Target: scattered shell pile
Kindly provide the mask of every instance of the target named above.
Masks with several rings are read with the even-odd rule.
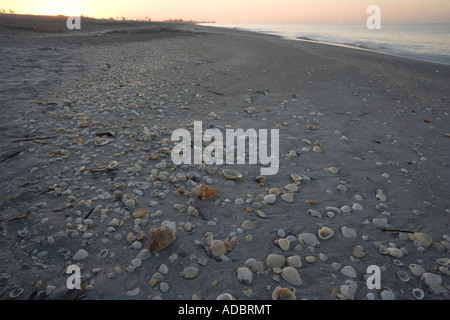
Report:
[[[82,79],[67,78],[53,95],[57,102],[46,107],[30,105],[30,112],[20,112],[18,118],[31,136],[55,135],[50,144],[30,140],[21,143],[36,159],[36,164],[22,178],[24,186],[19,194],[3,201],[2,208],[9,211],[16,207],[30,215],[2,226],[1,240],[15,243],[1,259],[7,265],[9,259],[20,260],[26,273],[35,273],[36,288],[21,280],[19,271],[2,270],[0,277],[4,298],[12,299],[34,297],[57,299],[71,294],[66,287],[66,267],[72,264],[80,265],[82,277],[82,292],[87,298],[212,299],[268,299],[285,300],[308,299],[420,299],[449,298],[450,233],[427,227],[426,210],[399,205],[395,197],[395,187],[412,179],[403,169],[377,160],[375,151],[366,148],[351,154],[352,133],[343,134],[337,128],[332,129],[334,116],[300,99],[258,96],[257,104],[250,94],[238,104],[222,110],[226,98],[184,83],[183,63],[176,63],[176,47],[173,42],[160,40],[150,43],[136,43],[120,50],[114,47],[84,48],[97,58],[83,62],[93,71]],[[170,157],[172,148],[171,133],[178,128],[191,128],[191,121],[202,120],[218,128],[235,128],[235,121],[242,119],[264,121],[267,128],[280,128],[280,170],[276,176],[259,176],[259,165],[238,166],[173,164]],[[381,289],[367,289],[367,268],[370,264],[381,267]],[[378,168],[379,176],[363,180],[365,168]],[[449,208],[435,208],[446,222],[450,216]],[[207,77],[201,63],[195,77]],[[127,59],[124,52],[140,61],[139,65]],[[262,112],[264,103],[268,111]]]

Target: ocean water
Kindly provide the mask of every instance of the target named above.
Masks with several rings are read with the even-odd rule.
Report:
[[[201,25],[220,27],[232,28],[263,33],[279,35],[289,39],[318,41],[331,44],[342,45],[378,51],[383,53],[450,65],[450,23],[390,24],[381,24],[381,29],[369,30],[365,24],[316,24],[282,23],[206,23]]]

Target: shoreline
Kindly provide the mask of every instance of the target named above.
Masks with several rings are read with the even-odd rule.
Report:
[[[415,300],[422,290],[425,300],[449,300],[450,205],[448,195],[450,179],[448,142],[450,67],[424,62],[323,44],[287,40],[276,36],[178,23],[109,23],[91,20],[78,32],[33,32],[22,30],[3,32],[4,17],[0,14],[0,66],[2,73],[0,80],[0,187],[4,191],[0,200],[0,299],[211,300],[231,295],[236,300],[271,300],[278,287],[296,289],[287,294],[290,298],[315,300],[374,299]],[[171,136],[176,129],[194,130],[194,121],[201,121],[203,129],[279,129],[279,169],[277,174],[260,177],[261,164],[174,164],[170,156],[174,146]],[[66,268],[72,264],[80,267],[82,289],[68,290]],[[374,265],[381,269],[381,289],[367,287],[368,267]],[[174,232],[176,239],[155,253],[154,233]],[[58,30],[63,19],[40,20],[44,30]],[[15,17],[17,25],[34,28],[33,19]],[[243,176],[232,180],[221,172],[225,169],[237,170]],[[201,185],[207,185],[216,191],[203,192]]]

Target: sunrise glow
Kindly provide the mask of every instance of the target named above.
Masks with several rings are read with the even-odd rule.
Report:
[[[365,21],[366,17],[365,9],[372,4],[376,4],[382,8],[384,22],[389,23],[422,22],[450,22],[450,1],[446,0],[374,0],[319,0],[315,1],[297,0],[281,0],[277,1],[261,0],[230,0],[226,1],[206,0],[136,0],[122,1],[114,0],[110,1],[104,0],[43,0],[39,1],[29,0],[2,0],[0,4],[0,9],[11,10],[18,14],[53,15],[64,15],[71,16],[82,15],[98,18],[116,18],[141,19],[150,18],[154,20],[179,19],[188,20],[226,22],[292,22],[315,23],[348,23]]]

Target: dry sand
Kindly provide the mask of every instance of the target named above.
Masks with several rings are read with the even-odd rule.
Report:
[[[179,24],[81,19],[81,30],[66,30],[66,18],[4,15],[0,15],[0,176],[0,298],[5,299],[216,299],[221,293],[229,293],[236,299],[270,300],[276,286],[295,288],[296,299],[343,299],[347,280],[356,287],[351,299],[414,299],[413,289],[422,288],[425,299],[449,299],[450,204],[449,199],[449,109],[450,67],[367,51],[301,41],[284,40],[279,37],[186,24]],[[170,156],[172,130],[188,127],[194,121],[202,121],[205,128],[279,129],[280,168],[276,175],[268,176],[263,188],[255,180],[261,165],[173,165]],[[302,285],[291,284],[279,273],[287,264],[271,270],[264,262],[270,253],[301,257],[301,266],[296,266]],[[146,249],[153,232],[164,221],[175,222],[177,241],[151,256]],[[244,266],[250,257],[262,263],[262,271],[252,273],[252,283],[243,284],[236,276],[236,269]],[[334,230],[332,238],[309,245],[297,239],[300,233],[316,233],[322,225]],[[81,267],[82,289],[67,290],[65,268],[73,263]],[[381,289],[368,289],[366,283],[367,269],[371,264],[381,268]],[[216,197],[205,201],[189,193],[200,182],[217,189]],[[229,252],[217,259],[206,250],[211,239],[227,241]],[[262,201],[272,187],[294,195],[290,204],[277,195],[274,205]],[[125,204],[128,195],[148,214],[137,221]],[[243,178],[230,182],[219,173],[224,167],[242,172]],[[352,207],[357,202],[363,210],[327,214],[326,207]],[[415,231],[431,236],[433,244],[410,241]],[[189,214],[189,199],[194,198],[206,217]],[[285,186],[293,183],[290,174],[303,176],[297,191],[286,191]],[[413,263],[438,277],[414,275],[410,268]],[[293,241],[285,252],[273,243],[283,236]],[[195,267],[199,273],[192,279],[182,277],[185,267]],[[345,226],[356,230],[356,238],[346,238],[340,230]],[[383,251],[384,247],[401,248],[398,259]],[[90,255],[76,262],[73,257],[81,248]],[[411,279],[407,283],[400,280],[396,272],[405,270]],[[161,280],[150,282],[163,264]],[[342,273],[348,265],[355,270],[355,275]],[[110,171],[104,169],[115,160],[119,166]],[[129,235],[143,237],[132,246]],[[318,211],[321,217],[308,214],[309,208]],[[366,253],[358,257],[354,248],[359,247]],[[375,196],[380,188],[387,200]],[[256,210],[264,212],[268,218],[258,217]],[[313,146],[320,146],[323,152],[313,152]],[[385,230],[404,230],[408,233],[389,232]],[[339,168],[337,173],[330,172],[329,167]]]

